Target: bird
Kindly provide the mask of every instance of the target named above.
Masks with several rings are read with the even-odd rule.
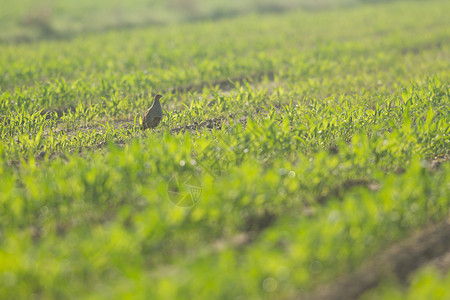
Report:
[[[145,113],[143,117],[141,128],[143,130],[150,128],[150,129],[153,128],[157,127],[160,122],[162,118],[162,111],[161,104],[159,100],[162,96],[163,95],[158,94],[156,95],[155,95],[153,104]]]

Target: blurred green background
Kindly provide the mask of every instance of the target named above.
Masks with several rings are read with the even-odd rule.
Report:
[[[21,42],[44,38],[66,38],[80,33],[102,31],[112,29],[158,25],[208,19],[217,19],[252,13],[281,12],[294,9],[319,10],[354,5],[360,2],[379,2],[380,0],[246,0],[133,0],[126,1],[118,0],[80,0],[76,1],[58,0],[0,0],[0,42]]]

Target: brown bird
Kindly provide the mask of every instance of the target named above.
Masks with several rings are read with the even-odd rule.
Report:
[[[154,97],[154,101],[152,106],[146,112],[143,117],[141,129],[153,128],[157,127],[160,122],[162,118],[162,111],[161,104],[159,100],[162,96],[163,95],[158,94]]]

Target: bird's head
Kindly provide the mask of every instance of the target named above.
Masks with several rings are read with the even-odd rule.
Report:
[[[156,94],[154,98],[155,102],[160,100],[162,97],[162,95],[158,94]]]

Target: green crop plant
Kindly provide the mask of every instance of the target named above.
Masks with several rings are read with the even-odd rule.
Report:
[[[343,275],[357,271],[378,254],[422,228],[448,219],[450,205],[449,184],[449,41],[448,1],[372,3],[313,11],[298,10],[273,14],[252,14],[234,18],[93,32],[88,28],[66,38],[37,37],[28,43],[0,43],[0,299],[54,298],[233,299],[286,299],[306,297]],[[441,277],[428,268],[411,275],[412,282],[398,283],[387,273],[376,288],[362,297],[407,297],[436,295],[444,297],[448,271]],[[142,131],[139,125],[156,92],[162,94],[163,119],[156,129]]]

